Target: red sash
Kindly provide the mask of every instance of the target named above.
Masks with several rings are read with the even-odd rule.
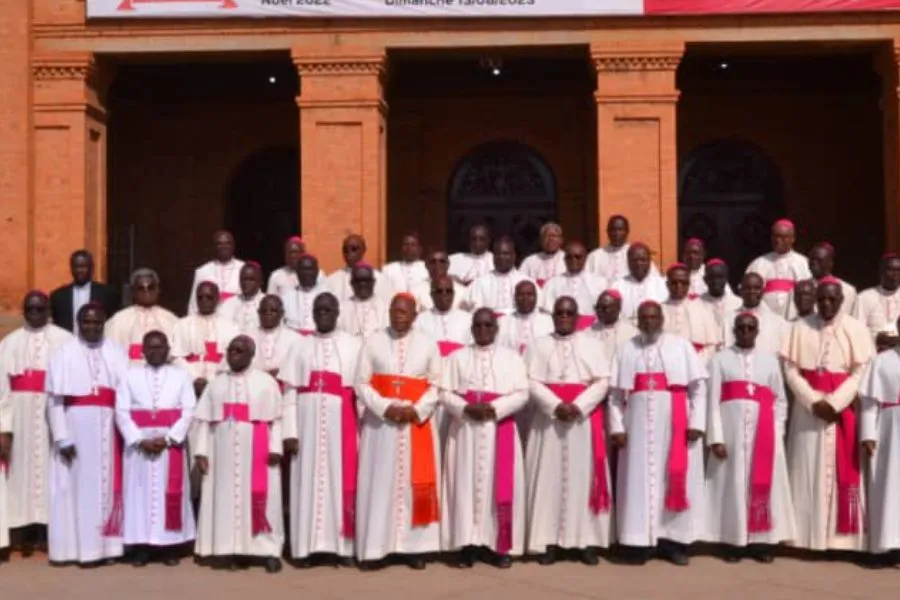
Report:
[[[445,358],[449,356],[458,350],[464,347],[464,345],[450,340],[438,340],[438,346],[441,356]]]
[[[788,293],[793,291],[796,283],[794,280],[786,279],[770,279],[765,282],[764,293]]]
[[[342,528],[343,537],[350,539],[355,537],[356,514],[355,508],[357,489],[358,455],[358,419],[355,393],[352,387],[343,385],[341,374],[325,371],[312,371],[308,386],[298,388],[298,393],[327,393],[341,398],[342,498],[343,523]]]
[[[665,373],[636,373],[634,387],[634,392],[665,392],[670,394],[671,402],[671,420],[670,443],[667,461],[667,487],[664,507],[671,512],[683,512],[689,508],[687,493],[688,447],[687,433],[688,425],[688,407],[687,388],[683,386],[669,386]]]
[[[219,296],[219,302],[222,303],[236,295],[235,293],[220,291]]]
[[[128,356],[130,360],[143,360],[143,351],[142,344],[131,344],[128,348]]]
[[[183,526],[182,515],[185,462],[184,446],[180,445],[167,447],[168,473],[165,494],[165,531],[181,531]],[[182,417],[182,409],[166,409],[157,411],[141,409],[131,411],[131,417],[136,426],[143,429],[156,428],[170,428]]]
[[[219,353],[217,342],[204,342],[204,355],[190,354],[185,357],[185,360],[190,363],[201,362],[214,364],[218,364],[223,359],[223,354]]]
[[[754,441],[750,480],[750,504],[748,512],[748,530],[752,533],[768,532],[772,530],[770,503],[775,454],[775,397],[771,388],[750,382],[740,381],[723,382],[721,392],[721,402],[738,401],[755,401],[759,405],[757,426]]]
[[[25,373],[18,375],[9,375],[10,392],[45,393],[46,372],[42,370],[26,370]]]
[[[581,331],[591,328],[596,322],[598,318],[594,315],[581,315],[577,318],[576,327],[576,331]]]
[[[107,520],[102,530],[102,535],[106,537],[121,537],[123,529],[123,483],[122,460],[122,441],[121,437],[113,426],[113,447],[112,451],[113,465],[113,504]],[[113,389],[105,387],[99,387],[94,394],[83,396],[65,396],[64,403],[66,408],[97,407],[115,410],[116,393]]]

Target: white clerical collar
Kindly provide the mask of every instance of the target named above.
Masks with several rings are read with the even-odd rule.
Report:
[[[23,326],[24,330],[30,333],[39,334],[44,332],[47,328],[47,323],[43,326],[36,328],[30,326],[26,321]]]
[[[148,306],[144,306],[135,304],[134,307],[135,308],[137,312],[144,312],[148,313],[153,311],[156,306],[157,305]]]
[[[528,313],[523,313],[516,311],[514,314],[516,317],[524,320],[528,320],[532,318],[536,313],[537,311],[537,307],[530,312]]]
[[[744,304],[741,305],[740,312],[747,312],[755,314],[759,312],[761,308],[762,304],[760,303],[761,304],[757,304],[757,306],[753,307],[749,307]]]
[[[438,316],[444,316],[442,317],[450,316],[451,312],[453,311],[452,307],[446,311],[442,311],[438,310],[436,307],[431,309],[434,314]]]
[[[362,299],[358,298],[354,295],[355,296],[351,296],[350,301],[362,304],[372,302],[376,299],[374,295],[367,299]]]
[[[680,299],[676,299],[669,297],[665,303],[671,306],[679,307],[683,306],[689,302],[687,298]]]
[[[646,334],[642,333],[638,336],[640,341],[641,345],[645,347],[652,347],[657,345],[661,341],[663,337],[663,333],[659,332],[653,340],[649,339]]]
[[[330,331],[326,332],[321,332],[316,329],[315,336],[318,338],[324,339],[328,339],[336,336],[337,332],[337,328],[336,327]]]
[[[619,246],[614,246],[610,244],[604,247],[604,250],[612,254],[616,254],[628,248],[628,244],[627,242]]]
[[[91,283],[92,282],[88,281],[86,283],[80,284],[73,282],[73,287],[79,290],[83,290],[90,287]]]
[[[104,341],[102,338],[97,342],[89,342],[82,337],[77,338],[83,346],[90,350],[99,350],[102,346]]]
[[[240,299],[245,303],[249,303],[253,302],[259,297],[262,292],[261,291],[257,291],[256,293],[249,297],[249,298],[243,295],[240,296]]]
[[[564,271],[563,275],[570,278],[579,278],[585,273],[584,269],[574,273],[569,271]]]
[[[886,296],[892,296],[897,294],[900,293],[900,288],[898,288],[892,291],[886,289],[879,285],[876,289],[877,289],[880,294]]]
[[[755,346],[748,348],[743,348],[734,343],[733,349],[736,353],[746,355],[753,353],[755,349]]]
[[[410,336],[412,329],[411,329],[406,332],[401,336],[396,330],[389,326],[387,330],[390,336],[395,339],[404,339]]]
[[[274,335],[280,332],[284,327],[280,324],[275,327],[267,329],[260,327],[260,331],[265,335],[269,336]]]
[[[478,352],[490,352],[495,348],[496,344],[495,342],[490,344],[482,346],[477,344],[478,343],[473,344],[474,350]]]

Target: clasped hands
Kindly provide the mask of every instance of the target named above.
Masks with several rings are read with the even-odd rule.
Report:
[[[168,446],[167,440],[163,437],[158,437],[142,440],[138,445],[139,450],[144,454],[151,456],[156,456],[165,450]]]
[[[828,396],[823,396],[822,398],[811,405],[811,411],[816,417],[828,423],[834,423],[838,421],[840,417],[838,412],[833,407],[828,400]]]
[[[583,415],[581,410],[576,404],[569,404],[561,403],[554,409],[554,415],[556,419],[562,422],[572,422],[582,417]]]
[[[474,421],[481,422],[496,420],[497,416],[496,411],[493,405],[489,403],[472,403],[467,404],[463,412],[465,416]]]
[[[391,404],[384,413],[384,419],[395,424],[404,424],[419,423],[419,419],[418,414],[412,404]]]

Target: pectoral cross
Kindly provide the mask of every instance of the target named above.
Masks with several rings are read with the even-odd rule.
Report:
[[[753,398],[755,392],[756,386],[751,382],[749,382],[746,387],[748,395]]]

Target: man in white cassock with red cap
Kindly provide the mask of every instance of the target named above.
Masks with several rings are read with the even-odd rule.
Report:
[[[637,309],[642,302],[649,300],[661,303],[667,299],[669,294],[666,285],[666,281],[659,273],[652,269],[651,253],[649,247],[640,241],[630,245],[627,252],[628,266],[628,273],[611,284],[612,289],[618,290],[622,297],[622,316],[637,326]]]
[[[594,307],[599,296],[607,287],[607,280],[586,270],[585,266],[587,251],[584,245],[579,242],[568,242],[565,247],[564,253],[565,271],[549,279],[543,288],[544,311],[552,313],[557,299],[564,296],[572,297],[576,302],[579,310],[579,316],[577,327],[579,331],[588,329],[596,322]]]
[[[129,361],[119,345],[104,337],[105,312],[99,304],[87,303],[77,313],[79,337],[60,347],[50,359],[46,384],[49,397],[48,417],[53,447],[48,542],[49,558],[52,564],[76,563],[92,566],[123,555],[123,499],[122,444],[115,425],[116,390],[126,376]]]
[[[131,364],[140,364],[144,361],[141,353],[143,336],[150,331],[158,330],[171,337],[178,322],[178,317],[171,312],[159,306],[160,282],[156,273],[149,269],[138,269],[132,274],[130,282],[133,305],[118,312],[110,318],[105,327],[105,336],[110,340],[120,345],[127,353]]]
[[[285,314],[284,318],[285,324],[288,328],[304,336],[312,335],[315,331],[312,309],[315,298],[322,293],[329,290],[323,282],[324,278],[319,277],[319,268],[317,258],[311,255],[303,255],[298,262],[296,272],[298,284],[282,292],[281,297]]]
[[[563,240],[563,230],[557,223],[547,222],[541,228],[539,234],[540,245],[541,249],[537,252],[526,257],[522,262],[519,269],[523,275],[533,280],[542,288],[552,278],[566,271],[566,266],[564,261]]]
[[[240,283],[241,293],[220,302],[217,308],[217,313],[235,326],[240,333],[251,334],[258,328],[258,319],[257,312],[261,301],[265,294],[261,291],[262,281],[262,272],[259,263],[252,261],[247,261],[240,270]]]
[[[680,566],[689,564],[688,545],[702,538],[704,523],[704,452],[702,436],[706,429],[706,370],[689,342],[680,336],[663,333],[663,313],[660,304],[645,300],[638,309],[638,328],[642,334],[620,346],[617,359],[618,369],[611,402],[609,424],[612,441],[618,448],[616,505],[618,538],[634,562],[645,563],[655,548],[660,557]]]
[[[232,234],[225,230],[219,230],[212,236],[215,248],[214,259],[197,268],[195,272],[188,303],[188,314],[195,314],[198,310],[196,302],[196,291],[201,282],[213,282],[219,290],[220,298],[222,302],[241,293],[240,274],[244,262],[235,258],[235,243]]]
[[[765,282],[764,300],[774,312],[785,318],[789,318],[791,307],[791,297],[794,287],[798,281],[809,279],[811,275],[807,258],[793,249],[795,241],[795,227],[792,221],[780,218],[772,227],[772,251],[759,257],[750,263],[746,271],[759,274]]]
[[[354,543],[356,532],[359,409],[353,385],[362,340],[336,328],[340,306],[333,295],[326,292],[316,298],[313,309],[317,331],[291,350],[280,375],[286,386],[282,426],[286,452],[290,459],[290,553],[297,567],[310,567],[312,555],[325,554],[335,556],[339,564],[350,566],[354,564]]]

